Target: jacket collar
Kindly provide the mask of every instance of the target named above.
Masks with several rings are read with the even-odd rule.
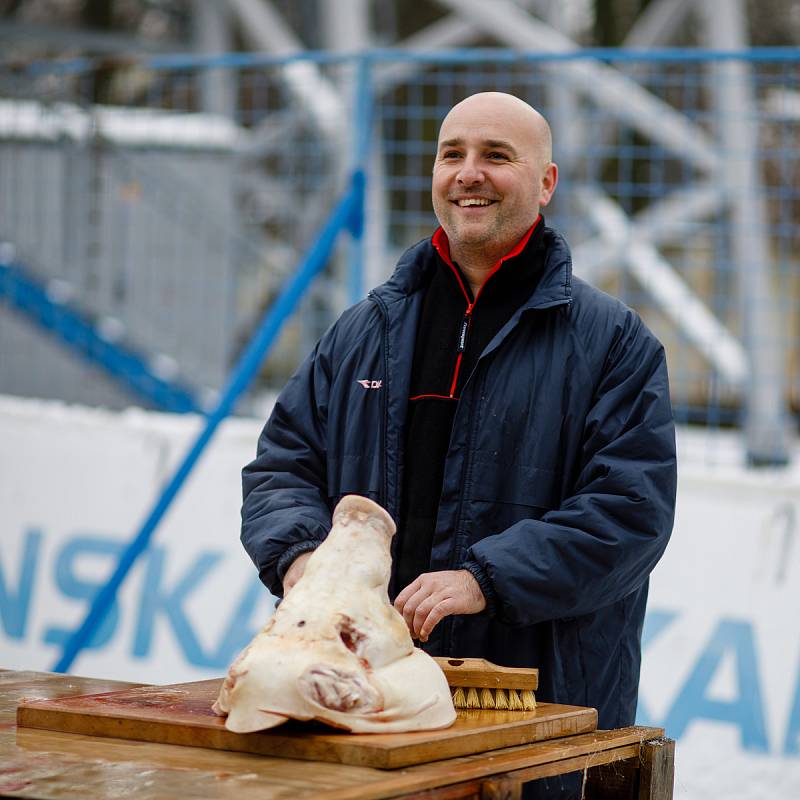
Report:
[[[572,264],[570,250],[564,237],[552,228],[545,227],[543,233],[545,249],[543,272],[535,290],[523,305],[521,310],[548,307],[570,303],[572,295]],[[438,267],[438,255],[431,236],[410,247],[401,257],[393,274],[388,281],[370,292],[388,307],[396,302],[408,299],[425,286],[430,272]]]
[[[433,235],[431,241],[444,265],[451,273],[460,289],[470,309],[484,293],[484,288],[498,272],[502,273],[492,282],[491,291],[497,292],[497,279],[519,300],[518,288],[527,293],[532,292],[540,276],[543,257],[543,248],[541,244],[543,229],[542,218],[540,214],[534,223],[516,245],[494,264],[485,277],[482,285],[475,294],[468,287],[468,278],[451,258],[449,240],[443,228],[439,227]],[[514,267],[505,267],[508,261],[518,261]],[[539,244],[535,245],[530,241],[535,237]]]

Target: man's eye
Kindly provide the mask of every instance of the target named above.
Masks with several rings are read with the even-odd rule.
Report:
[[[492,160],[507,160],[507,156],[503,153],[497,152],[493,152],[488,154],[488,158]]]
[[[460,151],[445,151],[442,155],[442,159],[451,159],[460,157]]]

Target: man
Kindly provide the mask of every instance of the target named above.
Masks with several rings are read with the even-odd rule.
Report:
[[[502,665],[539,667],[541,700],[597,707],[600,728],[620,727],[634,723],[647,578],[665,548],[672,527],[676,481],[674,431],[663,348],[633,311],[572,275],[568,245],[539,215],[556,188],[558,171],[551,159],[550,127],[537,111],[513,96],[493,92],[472,95],[454,107],[442,123],[432,181],[433,205],[441,228],[405,253],[390,280],[338,319],[283,391],[262,434],[257,459],[244,469],[243,542],[273,594],[289,591],[330,526],[330,510],[343,494],[359,493],[380,502],[398,522],[390,590],[413,635],[433,654],[484,657]]]

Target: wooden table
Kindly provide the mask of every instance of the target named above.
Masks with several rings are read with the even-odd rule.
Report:
[[[672,797],[674,741],[663,738],[663,729],[636,727],[578,735],[395,770],[385,770],[202,749],[16,728],[14,711],[20,699],[49,698],[110,691],[136,685],[117,682],[44,673],[0,670],[0,795],[45,798],[78,798],[82,800],[128,797],[144,800],[152,798],[212,798],[280,800],[367,800],[394,797],[424,797],[430,800],[518,798],[522,782],[584,769],[586,776],[585,800],[668,800]]]

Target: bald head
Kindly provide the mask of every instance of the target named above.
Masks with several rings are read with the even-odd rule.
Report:
[[[539,112],[517,97],[500,92],[486,92],[470,96],[453,107],[441,125],[432,182],[432,198],[434,210],[449,240],[451,253],[466,272],[470,264],[475,265],[475,275],[489,268],[522,238],[535,222],[542,207],[548,204],[557,184],[557,167],[552,162],[552,143],[549,125]]]
[[[518,136],[520,142],[529,146],[538,163],[546,164],[552,161],[552,137],[549,124],[539,112],[523,100],[511,94],[499,92],[482,92],[470,96],[455,105],[443,120],[440,130],[439,143],[443,141],[453,127],[466,123],[478,123],[493,120],[502,125]]]

